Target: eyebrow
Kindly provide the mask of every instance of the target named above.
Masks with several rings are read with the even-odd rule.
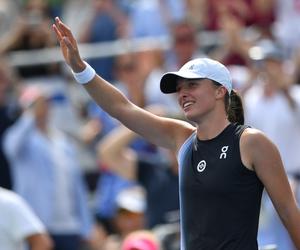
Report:
[[[176,83],[176,93],[178,90],[178,85],[181,84],[185,84],[194,83],[196,82],[200,84],[200,80],[201,81],[205,79],[207,78],[200,78],[192,79],[188,79],[180,78],[182,79],[178,79]]]
[[[177,84],[182,83],[180,82],[186,83],[195,82],[198,81],[196,82],[201,81],[207,79],[205,78],[199,78],[191,79],[179,78],[176,83]]]

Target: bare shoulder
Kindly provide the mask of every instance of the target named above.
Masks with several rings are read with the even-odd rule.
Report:
[[[247,146],[252,146],[257,143],[261,140],[263,141],[263,140],[267,139],[266,135],[261,131],[257,129],[253,128],[246,128],[244,132],[242,133],[241,138],[241,143],[246,145]]]
[[[276,147],[272,141],[261,131],[257,129],[251,128],[247,128],[243,133],[241,136],[240,143],[240,148],[242,161],[245,166],[251,170],[255,170],[256,164],[259,160],[260,162],[263,157],[265,157],[265,159],[272,157],[274,157],[278,155],[278,151]]]

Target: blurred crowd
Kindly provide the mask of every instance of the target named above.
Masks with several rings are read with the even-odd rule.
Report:
[[[265,132],[279,148],[291,185],[300,205],[300,0],[293,0],[0,0],[0,188],[0,235],[6,234],[17,247],[24,243],[31,245],[32,249],[79,250],[112,250],[116,249],[133,250],[179,250],[179,226],[178,176],[176,156],[165,150],[154,146],[122,126],[97,106],[74,80],[55,49],[46,61],[43,53],[33,53],[37,50],[56,48],[58,45],[51,27],[54,17],[59,16],[70,28],[80,44],[95,45],[93,54],[85,58],[97,72],[121,91],[135,104],[156,114],[184,119],[174,94],[160,94],[159,81],[164,72],[177,70],[190,59],[198,57],[208,57],[218,60],[226,65],[232,74],[234,88],[243,96],[246,123]],[[266,193],[263,197],[258,242],[261,247],[271,244],[277,245],[277,250],[295,250]],[[98,50],[96,45],[126,39],[152,38],[157,39],[167,36],[170,46],[150,46],[137,50],[123,48],[122,53],[112,45],[108,51]],[[6,250],[12,249],[0,236],[0,245],[7,244]],[[18,61],[18,56],[24,52],[28,56]],[[5,228],[14,229],[10,233]]]

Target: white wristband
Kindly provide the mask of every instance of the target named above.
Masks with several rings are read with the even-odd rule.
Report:
[[[77,82],[84,85],[85,84],[89,82],[95,77],[96,73],[94,69],[86,62],[84,62],[86,66],[86,68],[82,71],[77,73],[72,71],[74,77]]]

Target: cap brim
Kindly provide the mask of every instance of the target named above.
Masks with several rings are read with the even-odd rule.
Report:
[[[163,75],[160,82],[160,88],[163,93],[167,94],[171,93],[175,93],[176,91],[177,86],[178,78],[191,79],[198,79],[205,78],[205,77],[198,74],[192,72],[182,71],[183,72],[177,71],[179,72],[168,72]]]

